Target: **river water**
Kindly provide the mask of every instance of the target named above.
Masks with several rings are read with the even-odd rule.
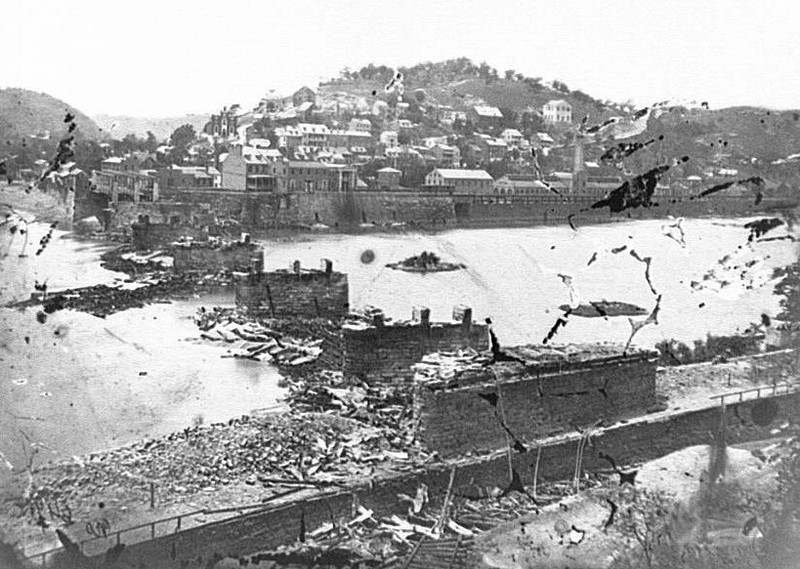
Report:
[[[471,306],[477,319],[492,318],[501,344],[539,343],[560,314],[559,305],[570,303],[570,291],[558,273],[572,277],[573,293],[583,300],[618,300],[653,309],[656,298],[645,278],[645,265],[629,254],[652,258],[650,275],[653,288],[663,296],[657,326],[643,327],[635,342],[648,347],[667,337],[689,342],[709,334],[730,334],[759,319],[760,313],[777,314],[780,300],[773,292],[772,270],[797,260],[798,245],[787,240],[748,244],[747,219],[683,220],[685,247],[664,234],[663,221],[649,220],[581,228],[576,232],[566,227],[460,230],[431,234],[312,235],[289,241],[264,243],[267,269],[288,267],[297,258],[305,266],[319,266],[321,257],[333,260],[335,269],[349,273],[351,307],[380,306],[390,318],[409,319],[415,305],[430,307],[432,320],[448,320],[456,303]],[[231,292],[126,311],[102,319],[71,311],[56,312],[40,325],[33,310],[0,309],[0,453],[15,465],[22,459],[23,439],[40,443],[39,459],[55,459],[115,446],[146,436],[164,434],[200,422],[222,421],[258,409],[275,407],[281,395],[278,372],[269,364],[220,357],[224,349],[195,340],[199,334],[190,317],[199,306],[232,305]],[[99,257],[105,246],[78,241],[58,232],[40,256],[34,254],[48,226],[33,226],[26,257],[19,257],[22,243],[0,235],[0,297],[3,303],[28,297],[36,281],[47,280],[50,290],[112,282],[125,276],[100,268]],[[626,341],[631,330],[627,318],[570,318],[553,342]],[[423,275],[399,272],[384,266],[425,250],[436,252],[442,259],[466,264],[467,270]],[[362,252],[373,251],[374,261],[363,263]],[[788,235],[785,225],[768,236]]]

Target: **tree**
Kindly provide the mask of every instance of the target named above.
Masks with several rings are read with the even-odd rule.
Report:
[[[570,89],[569,88],[565,83],[558,80],[554,80],[553,83],[553,88],[558,91],[566,94],[570,93]]]
[[[408,145],[412,143],[412,139],[410,133],[406,130],[400,130],[398,133],[398,143],[401,145]]]
[[[196,138],[196,133],[193,126],[189,124],[185,124],[175,129],[170,137],[170,143],[171,145],[185,150]]]
[[[524,136],[528,138],[532,137],[538,132],[542,131],[544,127],[544,122],[541,116],[533,112],[524,112],[521,117],[520,122],[521,130]]]
[[[188,123],[177,128],[170,137],[170,143],[173,147],[170,151],[168,159],[171,164],[182,164],[187,154],[187,149],[196,138],[196,134],[193,126]]]
[[[127,135],[120,140],[113,141],[112,145],[114,149],[115,154],[122,155],[143,150],[145,142],[143,139],[138,138],[135,134],[132,133]]]
[[[499,109],[503,117],[501,121],[499,126],[500,130],[508,128],[517,128],[518,125],[517,120],[517,113],[513,109],[504,107]]]
[[[515,74],[516,74],[515,70],[511,69],[505,71],[505,80],[510,81],[514,80]]]
[[[146,135],[146,139],[144,143],[145,150],[149,152],[156,152],[159,145],[159,142],[156,137],[151,131],[147,131]]]
[[[496,180],[508,174],[510,169],[507,161],[504,158],[503,160],[493,161],[487,165],[486,170],[492,177],[492,178]]]
[[[102,162],[105,158],[105,154],[102,147],[96,142],[92,140],[84,140],[75,145],[75,161],[78,167],[88,173],[94,170],[99,170]]]

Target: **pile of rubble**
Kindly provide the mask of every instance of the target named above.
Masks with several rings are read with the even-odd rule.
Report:
[[[333,520],[307,533],[302,527],[295,543],[245,557],[236,561],[244,565],[269,561],[281,568],[298,567],[379,567],[383,569],[415,567],[450,567],[465,566],[475,540],[481,534],[499,525],[539,511],[544,507],[559,501],[570,492],[570,488],[552,484],[542,485],[537,499],[526,491],[497,488],[487,489],[484,498],[466,498],[457,494],[451,485],[445,495],[433,500],[429,499],[427,486],[420,483],[414,496],[401,494],[397,497],[408,506],[405,514],[376,517],[372,511],[359,504],[351,519]]]
[[[301,486],[316,487],[344,484],[355,479],[367,479],[383,466],[393,462],[406,462],[409,457],[392,451],[392,446],[379,429],[330,415],[292,412],[273,416],[244,417],[221,424],[188,428],[161,438],[147,440],[121,448],[94,454],[68,462],[47,464],[33,471],[33,495],[45,495],[56,501],[65,499],[74,504],[92,503],[101,495],[115,495],[125,498],[145,493],[150,484],[154,484],[162,501],[179,501],[202,490],[241,482],[246,484],[280,488]]]
[[[456,384],[459,374],[472,370],[480,370],[491,364],[493,360],[490,355],[480,353],[470,347],[454,351],[441,351],[425,355],[420,362],[414,365],[416,382],[440,382],[446,385]]]
[[[324,413],[355,420],[363,424],[380,429],[387,441],[401,453],[395,453],[396,459],[407,455],[414,443],[414,425],[412,414],[413,386],[407,384],[371,386],[357,380],[345,379],[342,373],[325,370],[320,370],[300,377],[285,378],[283,383],[289,392],[285,399],[291,408],[298,411]],[[414,448],[415,453],[422,453],[421,449]]]
[[[132,308],[141,308],[150,303],[167,303],[174,299],[185,298],[211,287],[227,284],[228,280],[224,275],[207,275],[203,276],[179,275],[168,272],[146,273],[114,285],[96,285],[54,292],[41,293],[37,292],[32,294],[30,300],[4,305],[10,308],[22,308],[41,305],[42,309],[38,315],[43,320],[47,315],[63,309],[70,309],[85,312],[101,318]]]
[[[228,349],[227,356],[244,358],[272,362],[280,366],[297,366],[314,362],[322,355],[322,339],[297,339],[254,319],[247,317],[236,309],[222,309],[215,306],[212,310],[200,309],[195,316],[195,321],[202,332],[200,336],[205,340],[234,344]]]

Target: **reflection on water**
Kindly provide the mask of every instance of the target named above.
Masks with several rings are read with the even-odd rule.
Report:
[[[351,306],[377,305],[393,318],[409,318],[414,304],[431,307],[433,320],[449,318],[454,304],[472,305],[476,319],[491,316],[502,343],[540,342],[560,313],[557,306],[569,302],[569,294],[558,273],[569,274],[585,300],[620,300],[651,309],[656,301],[644,277],[644,266],[629,254],[633,248],[640,257],[652,256],[651,279],[663,298],[658,326],[643,328],[636,342],[649,346],[666,337],[689,341],[709,333],[728,334],[758,319],[762,312],[776,314],[779,304],[770,281],[772,269],[797,259],[797,246],[784,240],[747,246],[746,220],[684,220],[686,248],[663,234],[660,221],[643,221],[570,230],[566,227],[460,230],[436,234],[316,236],[297,241],[265,244],[267,269],[287,267],[297,258],[307,266],[319,266],[320,257],[333,259],[335,269],[349,273]],[[0,310],[0,430],[0,451],[12,462],[20,461],[23,435],[48,446],[43,458],[61,458],[184,428],[195,422],[216,422],[276,404],[282,390],[277,387],[278,372],[268,364],[220,357],[223,348],[195,341],[199,334],[190,317],[199,306],[231,305],[231,293],[130,310],[101,319],[82,313],[60,311],[39,325],[32,311]],[[125,276],[101,269],[98,259],[105,247],[55,237],[42,256],[18,257],[21,242],[11,244],[10,254],[0,260],[0,294],[4,302],[28,297],[35,282],[46,280],[51,289],[109,283]],[[584,319],[572,317],[554,341],[626,341],[631,328],[626,318]],[[464,263],[468,270],[422,275],[391,270],[384,266],[425,250],[434,252],[444,260]],[[702,291],[690,286],[712,270],[716,273]],[[35,226],[29,240],[35,245],[47,226]],[[10,250],[7,235],[0,244],[0,256]],[[586,265],[596,251],[597,261]],[[611,249],[628,247],[615,255]]]

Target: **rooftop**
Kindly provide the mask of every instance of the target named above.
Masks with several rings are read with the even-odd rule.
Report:
[[[475,106],[474,109],[475,113],[483,117],[487,117],[502,118],[502,113],[497,107],[487,106],[479,105],[481,106]]]
[[[567,106],[571,108],[572,106],[570,103],[563,99],[558,99],[554,100],[551,100],[547,102],[544,106],[546,107],[550,106],[563,105]]]
[[[279,150],[275,149],[271,149],[259,148],[251,146],[244,146],[241,151],[242,155],[246,162],[257,163],[272,162],[283,158],[283,156]]]
[[[289,168],[309,168],[326,169],[330,166],[324,163],[310,161],[289,161]]]
[[[490,174],[483,170],[448,169],[437,169],[433,171],[440,174],[443,178],[458,179],[494,180],[493,179]]]
[[[187,166],[170,165],[170,169],[185,174],[190,174],[199,177],[208,177],[221,174],[215,167]]]

